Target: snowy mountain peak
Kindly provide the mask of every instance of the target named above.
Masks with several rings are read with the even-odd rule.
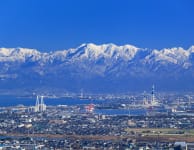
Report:
[[[183,83],[189,84],[193,87],[194,77],[194,46],[192,46],[187,50],[180,47],[166,48],[160,50],[154,49],[152,50],[139,48],[132,45],[127,45],[119,46],[111,43],[107,44],[98,45],[90,43],[80,45],[76,48],[45,53],[42,53],[34,49],[20,48],[0,48],[0,88],[9,85],[19,87],[29,87],[30,84],[38,87],[38,88],[42,86],[61,87],[73,89],[78,87],[92,89],[108,89],[108,88],[117,90],[118,85],[125,90],[130,86],[133,88],[136,86],[142,86],[143,83],[147,84],[159,82],[163,85],[163,83],[167,83],[166,88],[170,85],[177,85],[178,81],[182,85]]]
[[[30,56],[33,60],[34,59],[40,56],[41,54],[40,52],[34,49],[22,48],[0,48],[0,61],[13,61],[11,62],[16,61],[23,61],[23,62],[27,59],[25,58],[30,58]]]
[[[194,53],[194,45],[193,45],[187,50],[191,53]]]
[[[139,49],[139,48],[136,47],[131,45],[118,46],[114,44],[110,43],[108,44],[96,45],[92,43],[87,43],[89,44],[83,44],[78,47],[78,48],[70,50],[68,53],[68,56],[75,57],[73,58],[78,57],[85,58],[98,59],[99,57],[110,58],[117,58],[132,59],[135,55]]]
[[[54,62],[56,59],[58,62],[71,61],[75,61],[86,60],[97,61],[100,59],[108,59],[108,60],[112,59],[112,62],[118,60],[123,60],[126,62],[133,61],[134,58],[138,58],[143,60],[144,64],[146,62],[149,64],[154,64],[158,62],[162,62],[162,64],[166,64],[170,63],[177,64],[182,64],[189,61],[191,53],[194,53],[194,46],[192,46],[187,50],[182,49],[184,48],[178,47],[170,48],[166,48],[159,50],[156,49],[152,50],[143,49],[132,45],[127,45],[119,46],[112,43],[98,45],[91,43],[86,43],[82,44],[76,48],[61,51],[57,51],[49,53],[42,53],[34,49],[22,48],[0,48],[0,61],[4,62],[7,61],[18,61],[25,62],[26,60],[31,61],[43,61],[45,64],[48,60],[50,62]]]
[[[0,48],[0,52],[1,56],[17,55],[35,55],[40,54],[40,52],[34,49],[22,48]]]

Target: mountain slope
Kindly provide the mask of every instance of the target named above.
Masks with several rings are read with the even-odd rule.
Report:
[[[16,48],[0,48],[0,88],[38,88],[42,87],[47,88],[61,88],[70,91],[80,91],[80,88],[90,92],[126,92],[130,90],[142,90],[154,83],[163,90],[192,90],[194,89],[192,84],[194,80],[194,46],[192,46],[187,50],[180,47],[176,48],[153,50],[140,48],[130,45],[118,46],[114,44],[109,44],[97,45],[91,43],[87,44],[83,44],[76,48],[48,53],[42,53],[34,49]]]

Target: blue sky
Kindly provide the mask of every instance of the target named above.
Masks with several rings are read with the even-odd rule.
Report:
[[[194,0],[0,0],[0,47],[20,47],[35,48],[43,51],[47,51],[61,49],[67,49],[72,47],[76,47],[82,43],[88,43],[90,42],[98,44],[107,43],[114,43],[119,45],[128,44],[132,44],[139,47],[156,48],[160,49],[166,47],[182,46],[182,47],[187,48],[194,44]]]

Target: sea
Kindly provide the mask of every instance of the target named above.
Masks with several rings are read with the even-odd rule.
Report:
[[[65,97],[57,98],[49,98],[45,97],[44,99],[44,103],[48,106],[66,105],[68,106],[81,105],[85,105],[93,103],[94,105],[97,104],[103,104],[107,102],[109,100],[96,100],[98,99],[93,100],[74,98],[63,98]],[[36,102],[36,97],[21,97],[10,95],[0,95],[0,107],[8,107],[20,105],[29,106],[34,106]],[[137,108],[139,109],[130,109],[132,110],[124,109],[95,109],[94,113],[98,114],[111,115],[144,115],[148,112],[147,111],[146,109],[141,109]]]

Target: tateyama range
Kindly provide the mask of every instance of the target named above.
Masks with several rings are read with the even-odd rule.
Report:
[[[63,89],[67,91],[79,92],[81,90],[89,92],[124,92],[140,90],[149,90],[150,85],[154,84],[162,90],[178,90],[182,91],[189,90],[194,90],[194,46],[192,46],[186,50],[180,47],[166,48],[160,50],[154,49],[153,50],[149,49],[140,48],[130,45],[119,46],[112,44],[94,45],[96,44],[83,44],[76,48],[65,50],[46,53],[40,52],[34,49],[20,48],[0,48],[0,89],[13,89],[22,88],[29,89],[44,88]]]

